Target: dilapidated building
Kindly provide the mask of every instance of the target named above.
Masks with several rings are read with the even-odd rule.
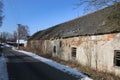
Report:
[[[89,14],[73,20],[51,27],[45,30],[40,31],[34,34],[28,41],[26,46],[31,48],[32,49],[36,49],[40,50],[41,53],[46,54],[51,54],[54,56],[56,56],[64,60],[71,61],[76,61],[81,64],[83,65],[87,65],[94,69],[101,70],[107,72],[112,72],[116,74],[116,75],[120,75],[120,5],[117,5],[117,9],[115,6],[111,6],[93,13]]]

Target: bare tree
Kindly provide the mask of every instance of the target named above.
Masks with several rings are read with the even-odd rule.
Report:
[[[28,35],[29,37],[29,30],[28,26],[24,25],[18,24],[19,26],[18,27],[18,31],[19,39],[24,39],[24,41],[27,37]]]
[[[12,41],[13,39],[13,35],[11,33],[5,32],[1,32],[0,34],[0,38],[1,42],[3,42]]]
[[[6,32],[2,32],[1,34],[2,42],[6,42],[6,41],[8,37],[8,33]]]
[[[3,14],[2,16],[3,8],[3,0],[0,0],[0,26],[2,26]]]
[[[120,0],[80,0],[78,4],[76,4],[76,7],[79,7],[85,4],[85,6],[84,10],[86,11],[93,10],[94,11],[108,6],[119,3],[120,1]]]
[[[14,31],[13,34],[13,41],[16,42],[17,40],[17,31]]]

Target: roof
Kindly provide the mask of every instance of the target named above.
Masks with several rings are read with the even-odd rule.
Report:
[[[119,8],[115,9],[114,6],[109,6],[111,7],[108,7],[104,9],[100,10],[90,14],[77,18],[73,20],[68,21],[64,23],[59,24],[55,26],[49,28],[45,30],[40,31],[34,34],[30,39],[30,40],[35,39],[35,40],[44,39],[49,39],[64,38],[76,36],[94,35],[104,34],[113,33],[120,32],[120,25],[118,25],[118,23],[120,24],[120,6],[116,6]]]

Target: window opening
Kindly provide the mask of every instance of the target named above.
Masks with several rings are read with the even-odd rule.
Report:
[[[76,57],[76,48],[74,47],[72,47],[72,57]]]
[[[120,68],[120,50],[115,50],[114,57],[114,64],[115,66],[119,66]]]
[[[56,47],[55,45],[53,49],[54,53],[56,53]]]
[[[62,46],[62,42],[61,40],[59,45],[60,45],[61,48]]]

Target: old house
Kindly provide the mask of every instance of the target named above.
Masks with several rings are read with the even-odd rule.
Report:
[[[107,72],[112,72],[116,74],[116,75],[120,75],[120,4],[119,6],[118,4],[116,9],[115,6],[111,6],[93,13],[89,14],[73,20],[51,27],[45,30],[40,31],[34,34],[28,41],[26,46],[30,47],[31,49],[35,49],[40,51],[41,53],[46,54],[51,54],[60,58],[67,61],[71,60],[76,61],[81,64],[83,65],[87,65],[94,69],[101,70]]]

